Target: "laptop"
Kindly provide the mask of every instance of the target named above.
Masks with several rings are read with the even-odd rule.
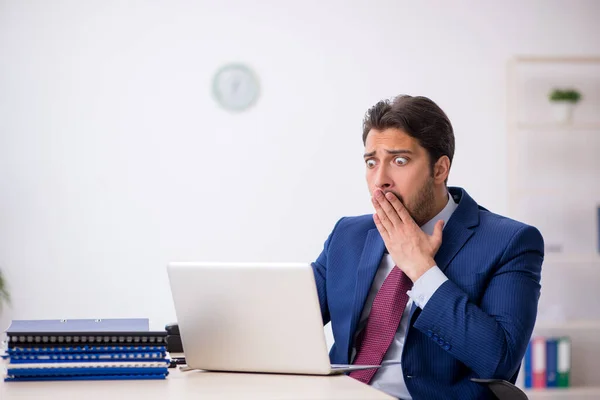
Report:
[[[174,262],[168,264],[167,270],[187,368],[216,371],[252,372],[327,375],[362,369],[379,368],[379,365],[331,365],[329,358],[314,276],[309,263],[240,263]]]

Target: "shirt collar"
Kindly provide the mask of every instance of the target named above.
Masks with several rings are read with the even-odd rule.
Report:
[[[447,225],[448,221],[456,209],[458,205],[454,200],[452,196],[448,194],[448,201],[446,205],[442,210],[442,211],[429,221],[421,226],[422,231],[429,235],[432,235],[434,230],[435,224],[440,220],[444,220],[444,227]]]

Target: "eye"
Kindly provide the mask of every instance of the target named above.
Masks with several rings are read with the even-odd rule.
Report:
[[[407,164],[408,163],[408,159],[404,157],[397,157],[395,158],[394,159],[394,163],[397,165],[402,166]]]
[[[367,168],[374,168],[376,164],[375,160],[371,159],[367,159],[366,162],[365,160]]]

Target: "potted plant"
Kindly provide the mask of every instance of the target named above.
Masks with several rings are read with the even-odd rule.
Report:
[[[567,124],[572,121],[573,107],[580,101],[581,97],[580,92],[572,88],[564,88],[566,89],[554,88],[549,95],[549,99],[554,109],[554,117],[556,121],[563,124]]]
[[[4,304],[7,304],[10,300],[10,298],[7,287],[6,282],[2,274],[2,271],[0,271],[0,312],[2,309]]]

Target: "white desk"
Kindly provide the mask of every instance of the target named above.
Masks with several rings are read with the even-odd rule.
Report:
[[[394,398],[344,375],[338,376],[312,376],[233,373],[217,373],[198,371],[181,372],[175,369],[170,369],[170,374],[165,380],[133,381],[76,381],[54,382],[0,382],[0,400],[47,399],[114,400],[127,399],[163,400],[168,399],[178,400],[249,399],[263,400],[274,399],[280,400],[289,399],[341,399],[348,400],[357,399],[390,400]]]

